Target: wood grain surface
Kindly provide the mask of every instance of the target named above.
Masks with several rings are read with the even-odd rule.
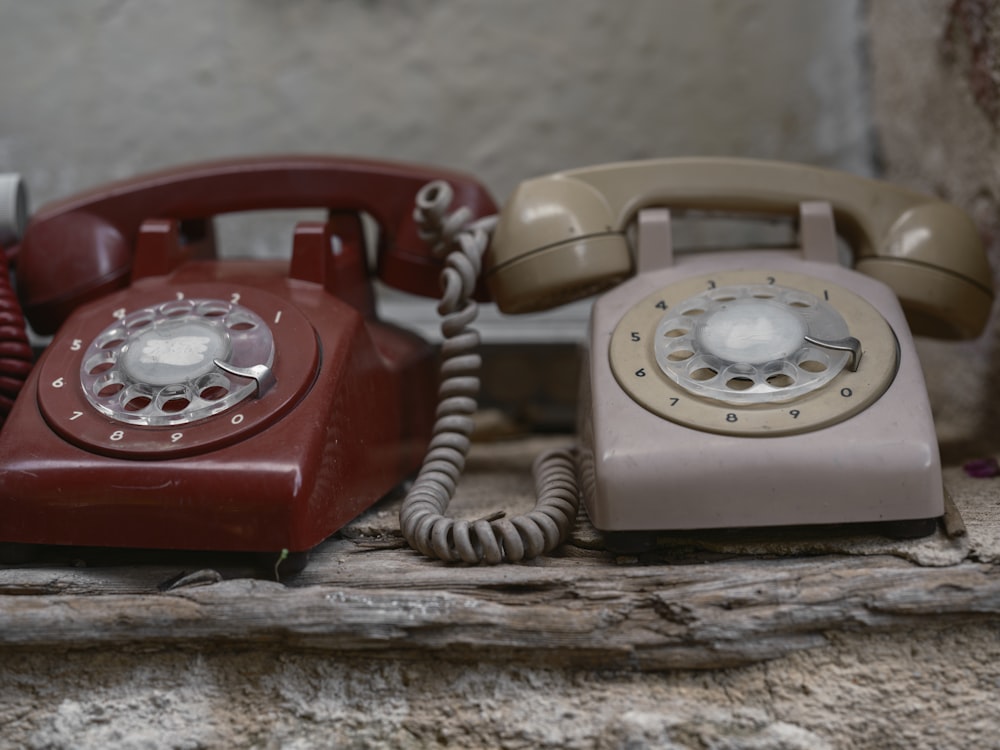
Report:
[[[425,659],[525,661],[535,664],[645,670],[724,667],[769,659],[823,644],[833,631],[883,631],[936,628],[993,617],[1000,613],[1000,576],[994,563],[976,561],[967,549],[950,564],[922,566],[896,553],[836,554],[828,539],[819,547],[799,546],[797,554],[778,554],[789,547],[787,539],[773,548],[745,543],[676,544],[643,556],[618,557],[603,548],[601,537],[581,517],[572,541],[557,554],[525,564],[474,568],[428,561],[406,548],[395,524],[399,497],[387,499],[315,550],[305,572],[282,581],[234,555],[66,549],[49,550],[31,563],[0,568],[0,648],[126,648],[285,647]],[[515,506],[530,502],[527,466],[536,451],[555,442],[547,437],[477,447],[458,507],[473,516],[501,499]]]

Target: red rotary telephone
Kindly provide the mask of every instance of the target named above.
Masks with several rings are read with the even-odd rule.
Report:
[[[37,332],[56,334],[28,376],[0,433],[0,543],[296,553],[310,549],[377,500],[419,466],[434,419],[434,350],[417,336],[376,318],[361,215],[368,214],[379,227],[378,276],[394,288],[437,297],[440,265],[417,235],[412,213],[416,192],[430,180],[446,179],[475,216],[494,213],[494,203],[481,185],[463,175],[395,163],[326,157],[291,156],[217,161],[154,173],[107,185],[43,207],[30,219],[20,244],[9,247],[25,315]],[[229,212],[295,207],[328,209],[326,222],[301,222],[295,229],[291,261],[216,259],[212,216]]]

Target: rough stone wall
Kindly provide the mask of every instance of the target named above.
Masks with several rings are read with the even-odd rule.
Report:
[[[994,0],[875,0],[869,4],[872,101],[882,171],[888,179],[943,196],[963,207],[974,217],[989,248],[994,274],[1000,267],[1000,69],[1000,4]],[[996,428],[1000,403],[994,394],[1000,362],[998,327],[994,320],[979,341],[954,343],[919,341],[946,460],[961,460],[981,451],[1000,449],[1000,432]]]
[[[922,750],[996,747],[996,698],[1000,690],[994,665],[1000,657],[996,625],[983,624],[910,635],[832,635],[828,647],[753,666],[721,671],[678,671],[658,674],[544,669],[523,664],[491,665],[348,658],[270,650],[77,654],[26,653],[5,655],[0,695],[0,749],[111,748],[248,748],[309,750],[313,748],[477,748],[595,750],[663,748],[725,750]]]

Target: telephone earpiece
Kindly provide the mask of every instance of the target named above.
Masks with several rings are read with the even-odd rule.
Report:
[[[52,334],[74,308],[86,301],[98,298],[127,285],[131,267],[132,252],[123,235],[114,223],[85,211],[71,211],[37,223],[24,238],[17,261],[19,292],[25,314],[38,333]],[[43,252],[44,248],[64,248],[54,260],[52,251]]]
[[[591,295],[617,283],[630,274],[632,265],[631,255],[623,228],[618,228],[619,217],[604,195],[593,186],[582,180],[541,178],[524,182],[513,193],[500,215],[488,253],[487,279],[492,297],[503,312],[523,313],[547,309]]]
[[[146,219],[178,219],[192,257],[214,258],[212,217],[223,213],[281,208],[317,208],[365,212],[378,224],[380,245],[379,274],[389,285],[418,294],[437,296],[439,265],[419,237],[411,215],[416,192],[431,179],[447,179],[475,216],[494,212],[492,198],[476,183],[466,176],[413,165],[321,156],[278,156],[208,162],[147,174],[103,186],[41,208],[28,224],[17,259],[19,292],[28,318],[38,333],[52,334],[76,306],[129,285],[136,235]]]
[[[34,353],[28,340],[24,319],[12,284],[8,267],[8,260],[4,259],[0,269],[0,425],[5,423],[8,415],[30,372],[34,361]],[[27,191],[19,174],[12,173],[0,174],[0,248],[5,254],[15,248],[23,233],[27,220],[28,202]]]
[[[818,168],[754,160],[682,158],[615,164],[569,171],[521,183],[503,209],[490,250],[487,274],[491,291],[502,311],[517,312],[546,309],[593,293],[614,284],[632,272],[625,231],[641,209],[656,206],[679,210],[707,210],[793,216],[802,201],[825,201],[832,205],[839,231],[854,249],[856,269],[881,280],[897,292],[916,332],[948,337],[973,337],[983,329],[992,304],[991,274],[972,220],[956,208],[931,197],[877,181]]]
[[[0,174],[0,248],[5,248],[17,242],[23,234],[27,221],[28,210],[27,193],[20,175],[15,173]]]
[[[927,202],[905,211],[891,227],[885,237],[880,253],[856,259],[855,269],[887,284],[898,295],[912,333],[940,338],[974,338],[980,334],[989,316],[993,299],[990,283],[991,277],[978,231],[969,217],[955,206],[942,202]]]

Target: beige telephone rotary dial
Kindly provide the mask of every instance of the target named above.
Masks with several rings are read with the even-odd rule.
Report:
[[[704,274],[675,283],[640,300],[622,318],[611,337],[610,354],[612,370],[620,385],[643,407],[674,422],[705,431],[737,435],[784,435],[810,431],[847,419],[875,401],[891,383],[898,364],[897,342],[891,329],[875,308],[857,295],[829,281],[789,272],[758,270]]]

